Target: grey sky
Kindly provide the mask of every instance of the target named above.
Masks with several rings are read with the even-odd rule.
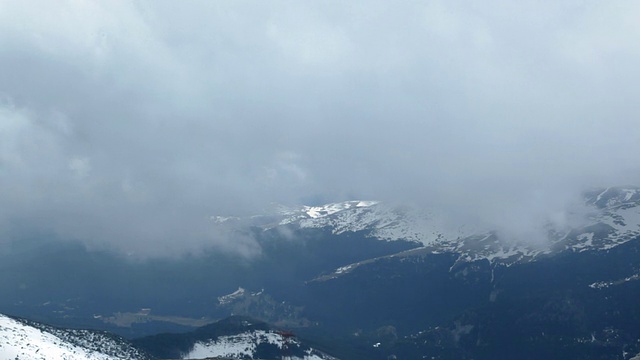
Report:
[[[154,254],[196,251],[204,244],[251,250],[250,239],[234,239],[212,232],[205,220],[211,214],[255,214],[271,202],[298,203],[310,199],[343,200],[356,197],[442,207],[459,218],[492,223],[524,224],[563,210],[566,203],[585,187],[640,183],[640,135],[639,124],[640,3],[623,1],[425,2],[329,1],[315,2],[111,1],[2,1],[0,7],[0,225],[4,240],[38,232],[128,251],[149,251]]]

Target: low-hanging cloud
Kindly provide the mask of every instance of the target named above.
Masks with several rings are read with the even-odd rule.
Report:
[[[640,26],[636,20],[640,6],[627,2],[513,3],[496,1],[472,4],[453,2],[343,2],[291,3],[129,1],[125,2],[90,1],[34,2],[3,2],[0,7],[0,221],[3,239],[16,239],[36,232],[102,247],[159,255],[198,251],[204,247],[235,249],[245,254],[260,252],[248,237],[217,233],[208,221],[209,215],[238,215],[259,213],[272,202],[295,204],[307,199],[343,200],[354,197],[442,208],[457,219],[525,230],[540,218],[561,218],[567,203],[588,186],[639,183],[640,133],[637,129]]]

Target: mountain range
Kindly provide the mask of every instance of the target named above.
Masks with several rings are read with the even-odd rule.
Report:
[[[64,327],[108,330],[130,339],[135,349],[145,356],[231,356],[235,358],[280,358],[284,346],[282,334],[293,332],[308,345],[293,343],[298,358],[397,359],[635,359],[640,353],[640,239],[640,187],[626,186],[588,190],[578,205],[567,212],[579,221],[542,223],[535,238],[513,238],[501,230],[456,223],[437,211],[390,206],[378,201],[349,201],[318,206],[278,207],[266,213],[244,218],[212,216],[212,224],[250,236],[260,247],[260,254],[251,260],[209,251],[194,257],[135,262],[108,252],[95,252],[75,244],[36,242],[15,247],[18,255],[1,262],[0,286],[7,296],[0,301],[0,311]],[[26,322],[5,317],[2,333]],[[33,270],[25,273],[27,263]]]

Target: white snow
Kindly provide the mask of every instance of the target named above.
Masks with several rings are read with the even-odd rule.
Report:
[[[282,349],[284,342],[282,336],[274,332],[261,330],[257,330],[228,336],[221,336],[213,340],[202,342],[197,342],[192,350],[188,353],[182,356],[183,359],[200,359],[212,357],[221,357],[244,358],[253,359],[254,354],[258,345],[264,343],[276,345],[278,348]],[[297,357],[292,357],[292,359],[307,360],[322,360],[324,359],[316,354],[314,354],[312,349],[308,350],[303,358]],[[293,344],[297,343],[296,340],[289,339]]]
[[[605,190],[598,195],[595,202],[596,202],[600,201],[603,195],[608,192],[610,188],[608,186]]]
[[[640,353],[638,353],[638,354],[628,360],[640,360]]]
[[[351,264],[346,266],[340,267],[337,269],[336,269],[334,273],[337,274],[341,274],[347,272],[356,266],[355,264]]]
[[[635,196],[635,191],[633,191],[627,190],[626,194],[625,195],[624,201],[629,201],[633,196],[634,194]]]
[[[522,254],[522,250],[515,247],[506,250],[503,248],[499,249],[499,250],[488,255],[485,258],[491,261],[497,259],[505,259],[520,255]]]
[[[597,289],[607,288],[613,286],[622,284],[626,282],[635,281],[640,280],[640,274],[635,274],[625,278],[614,281],[608,281],[596,282],[589,285],[590,288]]]
[[[227,304],[238,298],[242,297],[245,293],[245,289],[241,287],[237,287],[239,288],[235,291],[233,293],[218,297],[219,304],[222,305]]]
[[[514,263],[532,261],[539,257],[561,251],[573,251],[606,250],[624,243],[640,236],[640,201],[638,197],[640,188],[612,187],[603,190],[594,198],[588,200],[591,207],[591,212],[579,228],[562,227],[554,223],[542,224],[539,233],[542,238],[533,240],[523,239],[516,242],[509,238],[498,236],[491,229],[475,228],[466,224],[457,224],[437,209],[419,209],[392,207],[377,201],[355,200],[316,206],[303,206],[292,208],[280,206],[276,214],[264,215],[260,224],[253,226],[260,226],[265,230],[284,225],[302,228],[329,229],[334,235],[350,232],[359,232],[369,237],[384,241],[404,240],[419,243],[433,253],[453,253],[460,254],[460,261],[474,261],[483,259],[509,266]],[[343,274],[353,269],[347,266],[337,268],[334,274]],[[584,213],[584,207],[568,209],[568,213]],[[601,199],[607,199],[606,206],[602,207]]]
[[[124,358],[111,356],[75,345],[52,334],[2,315],[0,315],[0,359],[39,359],[94,360],[122,359]]]
[[[223,336],[209,342],[198,342],[191,351],[182,358],[187,359],[200,359],[210,357],[236,357],[241,358],[246,356],[252,357],[258,344],[263,343],[272,343],[277,344],[277,341],[267,336],[268,333],[264,331],[256,331],[243,333],[231,336]]]
[[[312,207],[306,206],[304,208],[306,214],[311,218],[318,218],[328,216],[334,214],[338,212],[355,208],[367,207],[375,205],[378,202],[374,201],[346,201],[348,202],[334,203],[321,206]]]
[[[588,250],[593,247],[593,241],[594,233],[592,232],[588,232],[590,233],[585,233],[581,234],[575,238],[579,241],[578,243],[573,245],[571,249],[577,250],[580,252]]]
[[[237,217],[221,216],[211,216],[210,219],[215,223],[224,223],[228,221],[235,220],[239,220],[241,219]]]
[[[611,226],[615,231],[606,238],[601,240],[598,245],[593,245],[597,249],[606,250],[614,247],[640,236],[640,206],[633,206],[633,204],[625,204],[627,205],[607,209],[593,219],[594,221]]]
[[[355,206],[360,207],[367,207],[372,206],[378,203],[377,201],[359,201],[357,205]]]
[[[281,209],[281,213],[284,217],[278,225],[296,224],[301,228],[330,228],[334,234],[363,231],[367,232],[367,236],[386,241],[403,240],[419,242],[426,245],[445,239],[455,239],[471,235],[474,229],[468,229],[463,226],[456,228],[446,226],[445,217],[435,211],[418,211],[414,209],[407,209],[393,208],[376,201],[348,201],[348,202],[329,204],[323,206],[313,207],[305,206],[296,211],[291,209]]]
[[[307,352],[303,359],[301,360],[326,360],[321,357],[317,355],[312,353],[311,351],[307,351]]]

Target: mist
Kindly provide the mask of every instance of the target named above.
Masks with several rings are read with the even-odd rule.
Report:
[[[208,220],[211,215],[254,215],[274,203],[299,204],[314,198],[329,201],[368,199],[442,209],[457,222],[477,222],[525,236],[542,221],[567,218],[566,209],[587,187],[640,184],[640,167],[636,159],[640,149],[639,112],[640,5],[626,1],[596,2],[569,1],[558,3],[489,1],[475,4],[456,2],[280,2],[61,1],[13,2],[0,3],[0,243],[40,234],[82,242],[88,246],[159,257],[214,248],[250,256],[260,251],[250,237],[214,228]]]

